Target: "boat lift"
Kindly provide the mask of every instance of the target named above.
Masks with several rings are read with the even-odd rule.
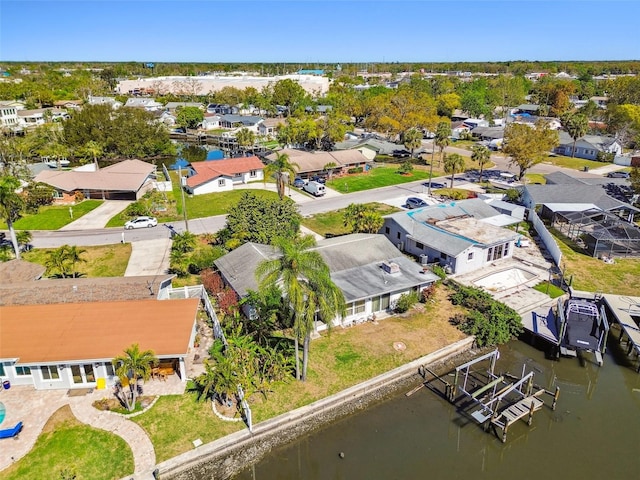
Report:
[[[453,404],[458,406],[460,410],[464,411],[486,431],[492,426],[497,436],[497,429],[502,430],[501,441],[506,442],[507,432],[510,426],[519,420],[527,418],[527,424],[531,426],[533,414],[545,405],[541,397],[546,394],[553,397],[553,402],[550,408],[555,410],[560,390],[558,386],[554,392],[550,392],[543,388],[535,385],[533,381],[534,375],[533,371],[526,373],[524,365],[521,377],[517,377],[507,373],[498,376],[494,373],[496,361],[500,358],[498,349],[463,364],[455,368],[454,381],[450,383],[426,368],[422,368],[423,375],[430,373],[445,385],[445,397]],[[480,375],[471,368],[488,360],[489,366],[485,373]]]

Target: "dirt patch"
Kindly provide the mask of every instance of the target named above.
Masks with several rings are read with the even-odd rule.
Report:
[[[71,427],[72,426],[78,426],[83,425],[73,414],[69,405],[64,405],[59,409],[55,412],[51,416],[43,428],[42,433],[51,433],[63,426]]]

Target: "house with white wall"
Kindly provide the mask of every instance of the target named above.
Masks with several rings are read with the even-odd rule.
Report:
[[[191,163],[188,171],[185,188],[189,193],[195,195],[233,190],[234,184],[244,184],[254,181],[261,181],[264,177],[264,165],[260,159],[254,155],[250,157],[244,157]]]
[[[123,106],[122,102],[118,101],[113,97],[89,96],[87,100],[87,104],[92,105],[99,105],[106,104],[110,106],[114,110],[119,108]]]
[[[513,231],[502,227],[509,224],[505,219],[510,216],[502,214],[480,199],[471,199],[461,201],[444,203],[413,210],[399,212],[386,216],[381,232],[401,250],[421,259],[422,263],[438,263],[452,273],[457,274],[471,272],[496,261],[512,256],[515,242],[520,235]],[[509,223],[517,223],[519,219],[513,218]]]
[[[608,136],[596,135],[586,135],[576,140],[574,157],[592,160],[597,160],[599,153],[612,153],[616,155],[621,155],[623,150],[622,146],[616,138]],[[561,155],[572,156],[574,145],[574,140],[566,131],[559,131],[559,143],[554,152]]]
[[[438,277],[404,255],[384,235],[374,234],[350,234],[321,240],[311,250],[319,253],[329,268],[331,279],[343,293],[347,307],[345,316],[332,319],[332,325],[349,325],[362,322],[374,315],[390,312],[401,295],[414,291],[418,292],[438,280]],[[242,298],[251,290],[258,291],[258,286],[254,271],[262,261],[277,258],[278,253],[273,246],[252,243],[247,243],[232,251],[214,262],[226,283]],[[326,324],[316,321],[316,329],[321,330],[326,329]]]

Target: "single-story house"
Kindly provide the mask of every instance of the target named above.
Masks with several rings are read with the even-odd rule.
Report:
[[[141,108],[147,111],[157,111],[163,109],[163,103],[158,102],[151,98],[145,98],[136,97],[132,98],[128,98],[124,106],[134,108]]]
[[[459,139],[467,134],[471,131],[471,128],[464,123],[465,122],[459,121],[461,122],[452,122],[451,127],[451,137],[455,139]]]
[[[316,173],[322,172],[327,164],[334,164],[331,170],[335,174],[346,173],[349,168],[364,167],[369,161],[359,150],[340,150],[328,152],[322,151],[311,152],[294,149],[281,149],[279,153],[288,155],[290,161],[298,165],[298,173],[304,178]],[[277,155],[271,154],[266,157],[268,161],[273,161]]]
[[[597,135],[585,135],[577,140],[575,147],[575,157],[584,159],[597,160],[599,152],[606,153],[613,153],[616,155],[621,155],[623,150],[621,144],[613,137]],[[561,155],[572,156],[572,152],[574,147],[574,140],[567,132],[562,131],[558,133],[560,139],[559,144],[554,150],[554,152]]]
[[[274,138],[277,134],[277,130],[280,125],[286,124],[286,120],[282,118],[265,118],[264,121],[258,124],[258,134],[262,136],[270,138]]]
[[[186,361],[189,350],[195,339],[197,314],[200,298],[170,299],[171,275],[162,276],[28,280],[28,277],[11,285],[3,283],[0,289],[0,377],[16,385],[32,385],[37,389],[93,388],[113,385],[116,379],[111,360],[136,342],[142,350],[151,349],[162,362],[172,366],[182,381],[186,381]]]
[[[499,225],[505,225],[505,216],[480,199],[470,199],[457,202],[444,203],[413,210],[400,212],[386,216],[381,232],[401,250],[420,258],[422,263],[438,263],[452,273],[459,274],[476,270],[501,259],[511,257],[514,249],[514,243],[519,236],[516,232],[493,224],[499,218]],[[512,223],[517,223],[519,219],[513,218]]]
[[[164,107],[165,110],[170,113],[175,114],[178,109],[184,107],[195,107],[201,109],[199,110],[204,110],[204,104],[197,102],[168,102]]]
[[[380,137],[375,136],[372,135],[361,138],[346,140],[335,144],[335,148],[337,151],[353,149],[362,150],[362,147],[366,146],[371,150],[375,150],[380,155],[385,155],[392,156],[400,151],[405,151],[409,154],[404,145],[391,142],[385,140]],[[415,155],[424,151],[421,147],[414,151]]]
[[[234,106],[231,106],[227,104],[214,104],[212,103],[207,105],[206,112],[212,114],[223,115],[238,114],[238,108]]]
[[[438,280],[437,276],[406,257],[387,239],[382,235],[374,234],[353,234],[320,240],[313,249],[318,252],[329,267],[331,278],[344,294],[347,310],[345,318],[332,319],[333,325],[358,323],[373,314],[390,311],[400,296],[411,291],[419,291]],[[241,297],[246,296],[249,290],[259,290],[255,273],[257,265],[264,260],[276,258],[277,252],[272,246],[251,243],[247,243],[218,259],[214,262],[228,285]],[[319,330],[327,327],[323,324],[317,324]]]
[[[186,180],[186,190],[190,193],[196,195],[208,193],[233,190],[233,185],[242,183],[245,184],[251,181],[263,180],[264,176],[264,165],[260,159],[254,155],[250,157],[244,157],[191,163],[188,176]]]
[[[18,124],[22,127],[33,127],[42,125],[48,122],[64,120],[69,118],[69,114],[64,110],[57,108],[40,108],[42,109],[22,110],[17,111]]]
[[[536,104],[522,104],[512,109],[510,113],[513,115],[516,115],[524,113],[532,115],[538,115],[538,113],[540,106]]]
[[[107,97],[89,96],[86,102],[90,105],[98,105],[105,104],[110,105],[113,109],[117,109],[123,106],[122,102],[118,101],[113,97]]]
[[[70,110],[79,110],[81,109],[84,102],[83,100],[60,100],[54,102],[54,106],[58,108]]]
[[[258,130],[258,125],[263,121],[263,117],[226,114],[221,116],[219,122],[221,128],[229,129],[238,128],[246,128],[255,132],[259,131]]]
[[[220,122],[221,118],[220,115],[209,114],[205,114],[204,118],[200,125],[201,128],[206,131],[210,130],[221,129]]]
[[[473,138],[483,141],[500,140],[504,138],[504,126],[484,127],[478,126],[471,131]]]
[[[541,185],[527,184],[522,188],[521,197],[521,203],[526,207],[532,209],[540,208],[542,217],[553,218],[554,212],[580,212],[595,209],[614,214],[630,223],[634,222],[634,217],[640,210],[632,205],[608,195],[605,188],[579,181],[575,183],[568,183]]]
[[[55,188],[54,201],[60,204],[75,203],[76,195],[81,194],[86,198],[118,200],[138,200],[145,193],[153,188],[156,175],[156,166],[139,160],[126,160],[103,168],[97,171],[66,171],[56,170],[42,171],[35,176],[34,181],[48,184]]]

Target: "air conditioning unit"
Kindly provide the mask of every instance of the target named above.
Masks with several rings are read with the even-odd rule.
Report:
[[[421,254],[420,257],[420,264],[423,265],[427,265],[428,263],[428,255],[424,254]]]

